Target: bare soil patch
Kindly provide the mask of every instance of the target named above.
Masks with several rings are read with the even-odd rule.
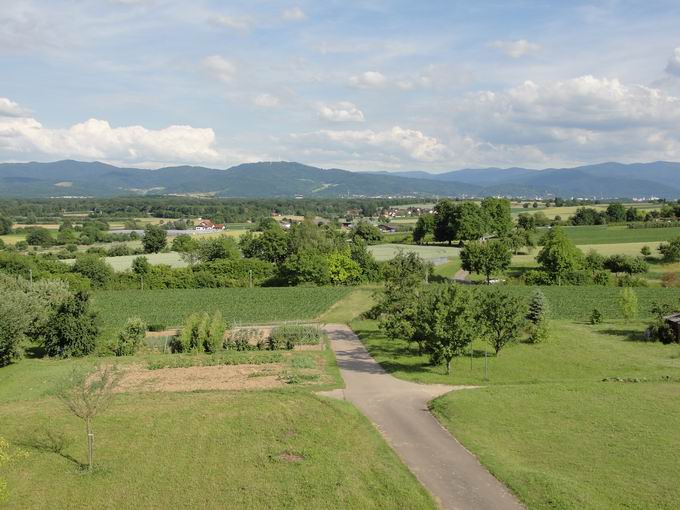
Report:
[[[205,390],[232,390],[263,389],[281,387],[286,383],[278,378],[282,371],[282,364],[271,364],[264,367],[260,365],[234,365],[200,366],[181,368],[167,368],[155,370],[149,370],[141,365],[133,365],[126,367],[115,391],[122,392],[149,392],[164,391],[171,392]]]

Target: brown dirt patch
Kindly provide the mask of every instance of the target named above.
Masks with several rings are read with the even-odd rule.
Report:
[[[277,456],[278,459],[283,461],[292,463],[301,462],[304,460],[304,456],[287,452],[285,452]]]
[[[133,365],[126,367],[117,386],[116,391],[121,392],[187,391],[204,390],[230,390],[263,389],[285,386],[285,382],[278,377],[282,370],[282,364],[252,365],[238,365],[201,366],[182,368],[167,368],[155,370],[149,370],[140,365]]]

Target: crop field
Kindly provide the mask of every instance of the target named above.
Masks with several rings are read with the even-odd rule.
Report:
[[[440,246],[424,246],[414,245],[392,244],[380,244],[378,245],[369,246],[369,250],[378,261],[391,260],[401,249],[405,252],[412,252],[416,253],[425,260],[429,260],[452,257],[457,257],[460,251],[458,247]]]
[[[662,228],[633,229],[625,226],[579,226],[575,227],[563,227],[566,234],[576,245],[609,244],[632,243],[645,243],[667,241],[676,237],[680,236],[680,227]],[[538,231],[542,233],[543,229]]]
[[[194,312],[220,310],[225,320],[249,323],[310,319],[315,318],[348,293],[348,289],[336,287],[292,287],[288,288],[239,288],[217,289],[177,289],[138,291],[100,291],[93,294],[94,307],[99,311],[105,328],[120,328],[129,317],[140,317],[148,323],[162,324],[168,327],[181,325],[186,317]]]
[[[593,309],[597,308],[606,319],[620,317],[619,299],[622,289],[618,287],[590,286],[548,286],[540,288],[549,302],[551,317],[555,319],[566,319],[578,321],[587,321]],[[650,317],[649,309],[654,302],[673,304],[680,307],[680,292],[676,289],[641,287],[633,289],[638,298],[639,312],[638,316],[642,319],[646,319]],[[510,293],[527,297],[534,291],[533,287],[507,285],[504,289]]]
[[[0,240],[2,240],[5,244],[12,245],[16,244],[17,242],[25,240],[26,236],[25,234],[7,234],[5,235],[0,235]]]

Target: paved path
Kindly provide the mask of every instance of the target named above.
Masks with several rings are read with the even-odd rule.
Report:
[[[466,388],[459,386],[417,384],[397,379],[386,373],[382,368],[369,354],[357,336],[346,325],[327,325],[325,328],[331,339],[331,344],[346,385],[345,389],[321,393],[330,396],[346,399],[355,405],[374,423],[397,453],[425,487],[429,490],[442,508],[461,510],[518,510],[523,508],[502,484],[486,471],[473,456],[450,435],[428,411],[428,401],[449,391]]]
[[[459,283],[463,283],[467,284],[471,283],[468,279],[468,278],[470,274],[467,270],[460,269],[454,274],[453,279],[455,281]]]

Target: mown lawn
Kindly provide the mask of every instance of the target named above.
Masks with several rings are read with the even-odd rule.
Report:
[[[531,509],[615,510],[620,509],[677,509],[680,498],[680,487],[677,482],[680,416],[680,383],[577,383],[568,383],[494,386],[476,390],[451,393],[434,401],[432,410],[442,423]]]
[[[527,384],[551,382],[598,382],[607,377],[644,377],[659,378],[669,375],[680,375],[680,346],[641,341],[644,324],[638,323],[613,322],[595,326],[564,321],[553,321],[550,341],[537,345],[522,343],[513,344],[503,349],[496,358],[490,346],[482,341],[474,343],[472,355],[458,358],[452,362],[452,375],[446,375],[443,366],[432,366],[426,355],[418,355],[416,344],[409,345],[403,340],[388,340],[378,328],[376,321],[364,320],[355,320],[350,325],[360,337],[373,357],[389,372],[396,377],[422,383],[463,384],[485,385],[490,384]],[[487,353],[486,361],[484,355],[485,349]],[[485,363],[487,368],[485,380]]]
[[[434,508],[433,502],[368,421],[349,403],[322,399],[304,391],[268,391],[120,394],[107,412],[95,422],[97,470],[92,474],[85,474],[80,465],[86,458],[83,424],[67,414],[56,398],[0,403],[0,429],[5,437],[28,452],[28,457],[16,462],[3,471],[11,492],[6,508],[62,509],[79,508],[246,508],[253,509],[284,508]],[[61,452],[50,451],[45,438],[47,431],[64,435],[67,444]]]
[[[415,345],[386,339],[374,321],[354,320],[352,325],[374,357],[395,377],[422,383],[472,384],[482,388],[449,393],[433,401],[432,410],[441,422],[531,509],[675,509],[680,498],[680,487],[677,483],[677,452],[680,445],[680,346],[641,341],[645,323],[612,320],[597,326],[562,319],[552,321],[550,340],[538,345],[519,343],[506,347],[496,358],[488,345],[480,341],[473,345],[472,355],[454,360],[451,375],[446,375],[442,366],[430,366],[427,356],[418,356]],[[553,316],[571,315],[579,306],[571,304],[564,315],[558,308]],[[640,382],[604,382],[610,378]],[[571,300],[577,303],[584,297],[575,293]]]

